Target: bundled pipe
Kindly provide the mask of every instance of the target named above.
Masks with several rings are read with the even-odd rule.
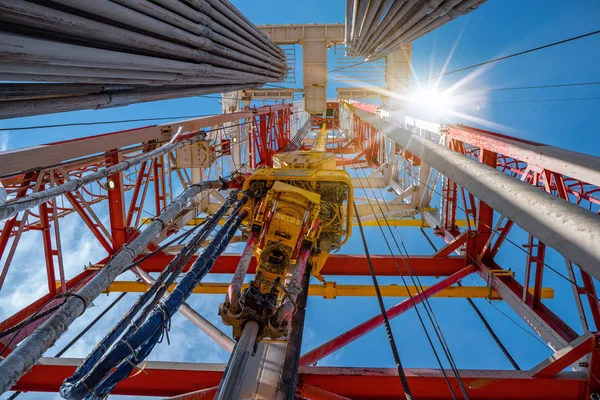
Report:
[[[192,137],[175,143],[168,143],[154,150],[131,158],[106,168],[101,169],[96,172],[86,175],[80,178],[74,178],[69,181],[46,190],[35,192],[11,202],[0,205],[0,220],[4,220],[12,217],[23,211],[30,209],[61,195],[72,192],[90,183],[99,181],[99,180],[126,170],[145,161],[151,160],[178,149],[205,139],[206,134],[200,133]]]
[[[129,266],[133,263],[136,257],[145,250],[149,243],[160,234],[177,215],[183,210],[187,203],[204,190],[224,188],[224,182],[218,180],[203,182],[189,187],[141,232],[139,236],[126,245],[87,283],[77,292],[76,296],[71,297],[46,321],[40,326],[8,356],[0,362],[0,394],[9,390],[23,374],[29,370],[69,327],[73,321],[83,314],[88,306]]]
[[[128,89],[118,101],[108,102],[107,97],[79,99],[89,108],[126,105],[139,102],[208,94],[237,89],[223,84],[240,85],[247,88],[283,79],[287,68],[283,51],[226,0],[194,1],[159,0],[152,2],[145,0],[53,0],[42,5],[26,0],[0,0],[0,79],[12,81],[65,83],[70,82],[90,82],[106,84],[122,83],[136,86]],[[65,96],[40,95],[39,99],[45,98],[66,103],[61,107],[41,107],[38,113],[61,112],[75,109],[75,101],[67,104]],[[0,118],[12,118],[15,114],[3,112],[4,107],[17,107],[13,100],[2,98],[0,102]],[[35,99],[28,99],[21,102],[27,110]],[[190,85],[186,87],[165,87],[180,84]]]
[[[352,14],[347,9],[347,15],[353,17],[347,24],[347,31],[346,50],[347,54],[371,60],[381,58],[450,21],[462,15],[469,13],[487,0],[349,0],[346,6],[358,11]]]
[[[164,301],[154,307],[151,313],[138,329],[134,323],[135,331],[123,338],[108,352],[80,379],[69,379],[64,382],[60,391],[62,397],[68,399],[80,399],[84,398],[97,399],[104,399],[118,382],[128,377],[135,365],[147,358],[151,351],[158,342],[168,327],[171,317],[175,314],[182,303],[192,292],[198,283],[210,270],[219,256],[225,249],[243,220],[247,215],[247,211],[239,212],[246,201],[244,196],[236,205],[232,211],[232,215],[225,223],[175,288]]]

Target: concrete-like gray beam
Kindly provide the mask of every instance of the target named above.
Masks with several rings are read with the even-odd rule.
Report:
[[[515,222],[522,228],[562,254],[568,259],[599,280],[600,277],[600,216],[541,190],[535,187],[438,144],[413,134],[402,127],[346,103],[347,107],[360,118],[417,156],[502,214]]]

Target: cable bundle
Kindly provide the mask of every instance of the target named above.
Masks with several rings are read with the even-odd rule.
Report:
[[[231,216],[223,226],[166,300],[159,302],[165,292],[207,237],[214,229],[220,220],[232,206],[236,196],[231,195],[221,207],[163,271],[153,285],[149,288],[111,331],[93,350],[70,378],[66,379],[59,391],[63,397],[69,399],[100,399],[107,395],[119,381],[125,379],[136,365],[146,358],[168,330],[171,318],[196,285],[212,267],[215,261],[224,250],[245,217],[244,213],[237,215],[246,201],[246,197],[236,203]],[[124,331],[126,331],[112,349],[108,350]],[[141,311],[140,315],[133,322],[131,321]]]

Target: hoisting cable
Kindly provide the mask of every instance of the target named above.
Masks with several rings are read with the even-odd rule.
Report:
[[[417,316],[421,324],[427,339],[442,373],[449,390],[454,400],[457,400],[455,393],[447,374],[442,364],[441,360],[426,326],[412,294],[409,289],[406,281],[394,254],[390,244],[379,221],[377,221],[378,225],[388,249],[394,261],[397,270],[415,310]],[[411,275],[411,271],[407,267],[406,262],[400,252],[400,255],[403,259],[406,268],[409,275]],[[370,201],[367,196],[367,200],[373,213],[376,213]],[[343,161],[345,159],[340,147],[340,154]],[[344,170],[346,170],[345,163],[342,164]],[[392,234],[391,229],[388,223],[388,228]],[[428,313],[429,318],[431,318]],[[372,186],[371,189],[373,191]],[[439,334],[438,339],[439,341]]]
[[[364,176],[368,183],[374,198],[377,203],[384,220],[392,236],[394,242],[405,265],[405,267],[413,283],[419,291],[417,295],[420,296],[425,310],[443,350],[447,358],[451,368],[456,378],[464,398],[468,400],[469,396],[467,392],[453,357],[451,353],[440,326],[427,297],[422,295],[424,289],[420,281],[419,276],[414,273],[414,269],[409,253],[397,227],[395,227],[396,235],[392,234],[392,229],[387,220],[386,215],[381,205],[382,201],[386,206],[389,215],[391,212],[389,207],[383,198],[381,202],[378,199],[375,191],[371,183],[368,179],[365,172],[362,170]],[[366,200],[371,204],[368,195]],[[374,211],[372,204],[370,208]],[[396,238],[397,234],[400,244]],[[401,243],[402,249],[400,247]]]
[[[408,286],[389,241],[380,222],[377,220],[377,224],[398,272],[401,279],[418,318],[421,324],[427,339],[446,382],[453,399],[457,399],[456,395],[445,370],[442,364],[442,362],[420,312]],[[399,254],[404,264],[408,274],[412,279],[414,285],[415,281],[401,252]],[[367,196],[368,203],[374,215],[375,214],[375,210]],[[438,332],[434,330],[442,347],[445,347],[439,336]],[[427,315],[433,327],[433,322],[426,308]],[[390,233],[394,239],[394,236],[390,227],[386,220]],[[456,380],[460,381],[460,377],[458,375]],[[422,302],[427,298],[421,298]],[[370,190],[374,193],[372,186]],[[446,357],[449,354],[445,351]],[[418,296],[422,296],[419,291]],[[453,372],[455,373],[454,367]]]
[[[488,331],[491,336],[502,352],[515,369],[516,370],[521,370],[521,369],[515,360],[501,341],[492,328],[477,306],[471,298],[465,298],[470,305]],[[421,232],[428,242],[434,251],[434,252],[438,252],[437,248],[433,242],[422,227],[419,227]],[[462,286],[461,282],[457,282],[457,286]]]
[[[376,276],[368,248],[361,221],[356,204],[354,203],[354,209],[358,224],[364,249],[377,297],[382,317],[383,317],[386,330],[392,353],[395,361],[400,380],[402,384],[406,400],[412,400],[412,395],[408,383],[408,381],[403,368],[391,328],[391,327]]]
[[[150,315],[147,307],[109,352],[105,348],[101,360],[96,356],[92,358],[88,357],[71,378],[67,379],[63,384],[60,391],[63,397],[69,399],[101,399],[108,395],[117,383],[126,378],[137,365],[149,355],[154,346],[166,336],[168,341],[168,332],[171,318],[185,299],[189,296],[196,285],[209,271],[218,257],[225,249],[247,213],[239,211],[248,198],[245,196],[237,202],[228,219],[167,298],[151,308]],[[162,295],[159,289],[155,298],[161,299]],[[187,264],[186,260],[180,264],[182,268]],[[219,222],[221,215],[213,220]],[[160,285],[167,282],[156,281]],[[160,287],[166,289],[168,285]],[[218,216],[216,212],[212,217]]]

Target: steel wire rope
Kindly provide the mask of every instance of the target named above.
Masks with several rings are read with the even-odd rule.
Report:
[[[552,270],[575,285],[575,286],[583,291],[595,299],[598,300],[595,296],[583,288],[581,288],[575,283],[548,265],[544,261],[544,265],[548,266]],[[473,262],[481,268],[484,269],[484,267],[475,259],[470,255],[466,254]],[[505,240],[507,240],[517,247],[525,252],[526,251],[515,243],[511,241],[505,236]],[[442,196],[439,192],[435,191],[435,190],[425,183],[426,186],[439,195]],[[482,222],[486,226],[496,233],[500,233],[493,228]],[[419,178],[409,173],[413,178],[417,179],[418,182],[422,182]],[[466,213],[467,212],[455,203],[457,207]],[[536,257],[532,256],[532,257],[539,261]],[[541,340],[540,343],[544,343]],[[546,344],[547,348],[549,346]],[[496,307],[493,304],[491,305]]]
[[[512,240],[506,236],[504,236],[504,240],[515,246],[518,249],[531,257],[535,261],[541,263],[559,276],[566,280],[572,284],[580,291],[600,302],[600,299],[596,296],[583,287],[579,286],[577,282],[573,280],[566,276],[562,273],[542,260],[533,255],[529,255],[529,253],[519,245]],[[433,188],[427,183],[421,181],[418,177],[414,175],[409,173],[411,177],[416,179],[420,183],[427,187],[437,194],[443,198],[443,194],[437,191]],[[502,234],[502,232],[480,220],[475,218],[475,222],[481,223],[481,224],[490,229],[497,234]],[[468,215],[467,211],[456,203],[455,202],[456,207],[460,210],[464,212]],[[480,266],[482,264],[477,264]]]
[[[596,30],[588,33],[572,37],[555,42],[518,52],[508,55],[492,59],[482,62],[443,73],[423,79],[419,80],[420,82],[461,72],[481,66],[490,64],[515,57],[548,48],[594,35],[600,33],[600,30]]]
[[[590,81],[592,82],[569,83],[551,84],[532,86],[522,86],[514,87],[496,88],[476,90],[472,91],[475,93],[486,92],[511,91],[516,90],[521,90],[542,89],[547,88],[570,87],[582,86],[595,85],[600,85],[600,81]]]
[[[401,383],[403,387],[406,400],[411,400],[413,399],[405,372],[402,365],[393,334],[381,293],[372,262],[368,248],[362,225],[356,204],[356,203],[353,204],[358,223],[364,250],[367,260],[373,282],[377,297],[381,315],[384,320],[385,327],[392,353],[394,358]]]
[[[371,183],[368,179],[364,170],[359,168],[367,181],[386,224],[390,230],[391,235],[413,283],[419,290],[418,296],[420,296],[426,312],[435,331],[441,346],[446,356],[456,378],[462,393],[466,400],[470,399],[459,372],[437,319],[428,299],[422,293],[424,289],[416,272],[412,265],[412,261],[397,227],[395,227],[396,233],[404,250],[403,255],[395,235],[392,232],[386,216],[374,190]],[[372,207],[371,202],[367,195],[367,200],[371,206],[372,210],[375,211]],[[386,205],[389,214],[390,212],[389,205],[382,200]]]
[[[425,310],[436,333],[452,369],[456,376],[461,386],[461,390],[468,400],[468,397],[461,378],[450,351],[434,313],[429,303],[428,298],[422,296],[423,287],[418,276],[416,276],[417,282],[415,282],[414,271],[410,257],[403,240],[397,227],[395,227],[396,233],[403,247],[410,264],[410,268],[392,232],[384,212],[373,188],[364,171],[361,168],[361,171],[365,177],[376,200],[385,222],[390,232],[411,279],[415,285],[421,291],[417,294],[421,297],[424,304]],[[367,195],[367,200],[369,203],[373,212],[375,212]],[[390,212],[389,207],[382,197],[389,214]]]
[[[407,283],[396,259],[395,255],[379,221],[377,221],[383,237],[390,253],[393,259],[400,277],[407,292],[411,302],[416,312],[418,318],[421,324],[441,371],[448,386],[450,392],[454,400],[457,399],[444,367],[427,328],[415,301],[414,298],[409,289]],[[343,161],[344,159],[343,152],[340,152]],[[345,164],[343,164],[343,168],[345,171]],[[372,205],[370,205],[371,209],[374,211]],[[357,218],[358,220],[358,213],[356,210]],[[361,235],[362,233],[362,226],[361,228]]]
[[[456,399],[456,396],[450,383],[437,351],[426,326],[419,311],[418,306],[414,299],[414,297],[411,293],[398,263],[396,257],[386,236],[379,220],[377,220],[377,224],[381,232],[387,247],[394,261],[398,273],[408,294],[410,300],[427,337],[427,338],[446,381],[454,399]],[[401,251],[400,250],[399,254],[405,266],[405,268],[414,285],[415,281]],[[423,289],[415,285],[415,286],[418,290],[417,296],[421,297],[422,302],[425,298],[422,294]],[[367,195],[367,199],[373,214],[377,215]],[[441,346],[444,347],[444,346],[436,330],[436,335]],[[433,322],[430,315],[426,310],[430,323],[434,326]],[[388,224],[388,227],[393,238],[393,235],[391,229]],[[448,353],[444,350],[446,357],[448,357]],[[453,369],[453,373],[455,372],[450,363],[451,368]],[[386,218],[384,214],[383,216],[384,220]]]
[[[577,289],[582,291],[599,302],[598,298],[585,289],[580,287],[577,283],[568,278],[547,264],[543,261],[532,255],[530,256],[539,262],[541,262],[550,269],[574,285]],[[551,350],[553,350],[549,345],[518,324],[511,318],[506,314],[500,310],[492,303],[488,299],[488,303],[494,308],[509,319],[524,331],[526,332],[540,343]],[[465,254],[477,265],[481,268],[484,268],[477,260],[467,253]],[[503,240],[507,240],[515,246],[524,252],[527,252],[507,237]],[[480,220],[476,220],[491,229],[494,233],[501,233]],[[441,196],[444,196],[438,192],[426,183],[423,184],[430,189],[435,193]],[[414,175],[409,173],[409,175],[417,180],[417,182],[422,183],[420,179]],[[460,207],[457,203],[455,203],[456,207],[466,213],[466,211]],[[593,377],[597,380],[599,378]]]
[[[491,326],[479,309],[470,297],[465,298],[473,310],[480,319],[484,326],[486,328],[501,351],[516,370],[522,370],[504,345],[496,334]],[[438,249],[422,227],[419,228],[421,232],[436,254]],[[462,286],[461,282],[457,282],[457,286]]]

